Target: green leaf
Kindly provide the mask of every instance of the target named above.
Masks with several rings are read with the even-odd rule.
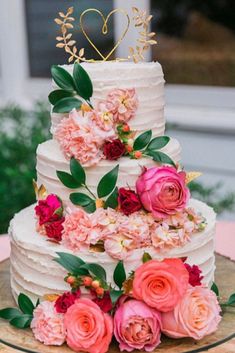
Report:
[[[64,268],[70,273],[76,276],[76,275],[80,274],[80,267],[86,263],[83,260],[76,256],[71,254],[60,252],[59,252],[56,254],[60,257],[52,259],[59,264]],[[84,270],[84,274],[87,274],[87,271]]]
[[[123,291],[121,290],[116,290],[112,289],[110,292],[110,297],[113,304],[117,304],[116,303],[120,297],[121,296],[123,295]]]
[[[142,262],[145,263],[151,260],[152,258],[150,254],[146,252],[145,251],[142,257]]]
[[[56,84],[62,89],[68,91],[74,91],[75,89],[73,78],[65,69],[59,66],[55,65],[53,65],[51,69],[51,71],[52,77]]]
[[[97,264],[93,263],[87,263],[81,266],[82,269],[87,269],[89,272],[102,281],[106,282],[106,273],[105,269],[101,266]]]
[[[168,136],[159,136],[161,137],[157,137],[153,139],[152,139],[147,147],[147,150],[157,150],[161,149],[169,143],[170,139]]]
[[[136,152],[136,150],[141,150],[145,147],[147,146],[151,139],[152,135],[152,131],[150,130],[149,130],[145,132],[139,136],[138,136],[134,142],[133,148]]]
[[[71,175],[69,173],[62,171],[56,171],[57,176],[58,178],[62,183],[64,185],[68,188],[73,189],[75,189],[81,186],[79,182]]]
[[[117,179],[118,177],[119,165],[118,165],[115,167],[109,172],[105,175],[103,177],[100,181],[97,188],[98,197],[100,198],[104,197],[108,195],[112,192],[116,185]]]
[[[1,310],[0,311],[0,318],[8,320],[10,320],[18,316],[20,316],[23,314],[16,308],[5,308]]]
[[[49,101],[52,105],[55,105],[58,101],[62,99],[62,98],[71,97],[73,96],[73,93],[69,91],[61,90],[55,90],[51,92],[48,97]]]
[[[73,177],[79,184],[80,186],[86,182],[86,176],[85,171],[81,164],[75,158],[71,158],[70,163],[70,170]]]
[[[235,303],[235,293],[233,293],[229,298],[227,302],[228,305],[234,305]]]
[[[35,308],[40,304],[40,299],[38,298],[36,303]]]
[[[13,318],[10,322],[11,325],[17,328],[22,329],[30,327],[31,322],[34,316],[25,314],[18,317]]]
[[[113,278],[116,285],[121,289],[123,285],[123,283],[126,279],[126,274],[125,269],[123,263],[123,261],[119,261],[114,271]]]
[[[112,193],[107,199],[105,202],[105,208],[111,207],[110,208],[116,209],[118,205],[118,188],[116,187]]]
[[[76,109],[80,109],[82,104],[82,103],[78,98],[72,97],[65,97],[67,98],[63,98],[56,103],[53,108],[53,112],[58,113],[67,113],[71,112],[74,108]]]
[[[153,160],[159,163],[164,164],[169,164],[175,167],[175,163],[174,162],[169,156],[162,152],[158,151],[151,151],[147,150],[145,153],[153,158]]]
[[[33,313],[34,308],[35,308],[33,303],[29,297],[22,293],[20,293],[18,297],[18,303],[19,307],[24,314],[27,314],[32,315]]]
[[[92,213],[95,212],[96,209],[96,205],[95,200],[94,200],[87,195],[82,193],[72,193],[71,195],[70,193],[70,198],[71,202],[75,205],[80,206],[88,213]]]
[[[76,63],[74,65],[73,73],[73,77],[75,88],[77,92],[79,95],[80,96],[86,100],[88,100],[92,97],[93,93],[93,88],[91,80],[88,74],[83,68],[80,64]]]
[[[215,293],[218,298],[219,295],[219,291],[218,287],[214,281],[211,287],[211,290]]]

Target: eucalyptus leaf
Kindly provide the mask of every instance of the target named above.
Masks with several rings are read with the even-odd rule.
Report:
[[[80,272],[80,267],[86,263],[80,258],[74,255],[66,253],[60,252],[59,252],[56,254],[60,257],[52,259],[59,264],[64,268],[70,273],[74,275],[80,275],[81,271]],[[86,274],[89,272],[84,269],[83,270],[84,274]]]
[[[118,164],[116,167],[115,167],[109,172],[105,175],[103,176],[98,185],[97,189],[98,197],[100,198],[104,197],[108,195],[112,192],[116,185],[118,176],[119,166]]]
[[[151,139],[152,135],[152,131],[150,130],[148,130],[136,138],[134,142],[133,148],[136,152],[136,150],[141,150],[146,147],[149,143]]]
[[[167,145],[169,143],[170,139],[168,136],[160,136],[158,137],[157,137],[151,140],[147,147],[147,150],[157,150],[161,149]]]
[[[116,209],[118,205],[118,188],[116,187],[112,193],[111,195],[110,193],[110,195],[105,202],[105,208],[107,209],[109,207],[113,209]]]
[[[153,160],[159,163],[163,164],[167,164],[171,165],[175,167],[175,164],[173,160],[166,154],[162,152],[158,151],[150,151],[149,150],[145,151],[145,153],[153,158]]]
[[[77,99],[79,98],[71,97],[65,97],[67,98],[63,98],[56,103],[53,108],[53,112],[58,113],[67,113],[71,112],[74,108],[76,109],[80,109],[82,104],[81,100]]]
[[[33,316],[32,315],[24,314],[25,315],[18,316],[10,320],[10,324],[15,327],[20,329],[24,329],[30,327],[31,322],[33,318]]]
[[[87,263],[81,266],[82,269],[86,269],[93,275],[102,281],[106,282],[106,272],[104,268],[101,265],[93,263]]]
[[[21,311],[25,314],[32,315],[33,313],[34,308],[35,308],[33,303],[29,297],[22,293],[20,293],[18,297],[18,304]]]
[[[55,105],[58,101],[62,99],[62,98],[71,97],[73,96],[73,92],[68,91],[64,90],[55,90],[51,92],[48,97],[49,101],[52,105]]]
[[[74,158],[71,158],[70,163],[70,170],[72,175],[74,179],[78,182],[79,186],[84,185],[86,181],[86,176],[85,171],[81,164],[80,165],[79,161]]]
[[[93,93],[93,86],[90,78],[88,74],[80,64],[76,63],[74,65],[73,73],[73,77],[75,88],[77,92],[79,95],[80,96],[86,100],[88,100],[92,97]]]
[[[0,311],[0,318],[8,320],[10,320],[18,316],[20,316],[23,314],[16,308],[5,308],[1,310]]]
[[[79,188],[81,185],[73,176],[66,172],[62,171],[56,171],[57,176],[58,178],[62,183],[64,185],[68,188],[73,189]]]
[[[110,297],[113,304],[117,304],[116,303],[121,296],[123,295],[123,291],[121,290],[111,290],[110,293]]]
[[[51,69],[51,71],[52,77],[56,84],[62,89],[68,91],[74,91],[75,89],[73,78],[65,69],[57,65],[53,65]]]
[[[126,274],[125,269],[123,263],[123,261],[119,261],[114,271],[113,278],[116,285],[121,289],[123,285],[123,283],[126,279]]]
[[[219,291],[218,287],[214,281],[211,287],[211,290],[215,293],[218,298],[219,295]]]
[[[70,194],[70,199],[73,204],[79,206],[83,207],[84,210],[89,213],[93,213],[96,209],[96,205],[95,200],[92,199],[92,198],[85,194],[81,193],[74,193]]]

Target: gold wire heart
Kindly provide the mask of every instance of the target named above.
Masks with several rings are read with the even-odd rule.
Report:
[[[130,24],[130,18],[128,14],[125,10],[121,9],[115,9],[110,12],[107,16],[106,19],[102,12],[94,8],[93,8],[85,10],[81,15],[80,18],[80,26],[83,33],[86,38],[90,44],[100,56],[101,57],[103,61],[107,61],[113,53],[119,46],[124,38],[129,28]],[[95,12],[99,14],[103,21],[102,34],[105,35],[108,33],[108,22],[111,16],[115,14],[116,13],[120,13],[124,14],[127,20],[127,25],[117,42],[112,49],[108,54],[106,57],[102,54],[88,35],[84,28],[83,23],[84,16],[90,12]]]

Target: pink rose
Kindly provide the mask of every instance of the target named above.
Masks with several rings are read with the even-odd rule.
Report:
[[[51,222],[56,221],[61,218],[62,214],[62,209],[61,212],[57,213],[55,212],[62,208],[62,204],[58,197],[53,194],[49,194],[45,200],[39,200],[37,205],[35,208],[35,212],[37,216],[39,219],[39,225],[42,225],[48,222]]]
[[[108,93],[106,106],[107,106],[109,111],[113,114],[115,122],[120,123],[127,122],[132,118],[135,116],[138,106],[138,98],[135,89],[115,89]]]
[[[143,300],[148,305],[162,312],[171,311],[179,302],[186,292],[189,281],[189,275],[181,259],[164,259],[163,261],[151,260],[140,266],[135,272],[133,284],[133,295],[136,299]]]
[[[33,313],[33,319],[31,323],[31,328],[36,339],[46,345],[55,345],[60,346],[65,342],[66,336],[66,331],[64,325],[64,315],[57,313],[54,307],[54,302],[45,301],[40,304],[36,308]]]
[[[185,172],[178,172],[174,167],[164,166],[162,167],[153,167],[145,171],[137,180],[136,185],[137,192],[145,209],[152,213],[154,217],[159,218],[164,218],[168,216],[176,213],[184,209],[189,199],[190,195],[189,189],[187,188],[185,180],[186,176]]]
[[[119,343],[119,347],[121,351],[125,350],[129,352],[135,349],[148,351],[152,351],[160,344],[161,328],[161,314],[156,310],[147,306],[145,303],[135,300],[128,300],[119,306],[115,314],[114,319],[114,333],[115,337]]]
[[[65,315],[64,321],[67,332],[67,343],[70,348],[77,352],[83,351],[90,353],[104,353],[108,351],[110,343],[112,338],[113,330],[113,324],[112,319],[109,315],[104,313],[93,301],[83,298],[85,299],[78,299],[67,311]]]
[[[218,303],[216,295],[210,290],[204,287],[191,287],[190,285],[185,295],[177,305],[172,312],[162,313],[163,332],[168,336],[174,338],[190,337],[199,340],[206,336],[215,332],[221,319],[220,312],[221,310]]]

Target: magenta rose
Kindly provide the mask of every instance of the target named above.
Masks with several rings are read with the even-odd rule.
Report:
[[[76,299],[80,298],[81,294],[81,292],[79,288],[76,292],[66,292],[62,295],[58,297],[58,298],[55,302],[55,308],[57,313],[66,313],[69,307],[74,304]]]
[[[160,344],[161,328],[161,314],[155,309],[149,307],[144,303],[140,301],[136,300],[128,300],[120,305],[117,310],[114,317],[114,334],[116,339],[119,343],[119,347],[121,351],[125,350],[129,352],[136,349],[141,350],[152,351]]]
[[[202,276],[202,272],[198,266],[196,265],[190,266],[190,265],[186,263],[184,264],[189,274],[189,284],[194,287],[196,286],[200,286],[202,284],[202,280],[204,277]]]
[[[120,188],[118,192],[118,200],[121,211],[126,215],[129,215],[141,209],[142,207],[140,200],[137,194],[133,190],[122,188]]]
[[[56,242],[60,242],[62,239],[63,223],[65,219],[63,216],[62,218],[56,221],[49,223],[45,224],[45,231],[48,238]]]
[[[159,218],[165,218],[169,215],[172,215],[184,209],[190,197],[190,192],[186,185],[186,176],[185,172],[178,172],[174,167],[166,166],[161,167],[153,167],[144,171],[142,175],[137,179],[136,186],[137,192],[143,205],[146,210],[152,213],[154,217]]]
[[[45,200],[39,200],[37,205],[35,209],[36,214],[39,219],[39,225],[42,225],[46,223],[56,221],[61,218],[62,214],[62,204],[60,200],[56,195],[52,194],[49,194]]]
[[[119,139],[116,139],[112,140],[106,140],[103,147],[103,153],[107,160],[116,160],[118,159],[125,154],[126,150],[124,143],[122,143]]]

